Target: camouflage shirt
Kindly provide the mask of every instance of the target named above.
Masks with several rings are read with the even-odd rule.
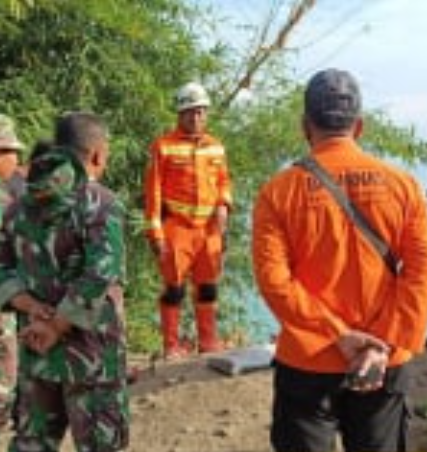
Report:
[[[89,383],[115,380],[123,377],[125,348],[123,325],[121,287],[123,280],[123,267],[124,257],[122,220],[123,208],[111,191],[96,182],[86,180],[81,167],[74,157],[59,155],[58,150],[56,155],[43,157],[44,161],[38,170],[39,180],[31,182],[29,174],[28,193],[6,211],[0,238],[0,309],[9,309],[8,301],[19,292],[29,292],[39,300],[53,307],[74,326],[46,355],[39,355],[22,345],[20,356],[20,371],[30,376],[56,381]],[[28,319],[20,312],[18,319],[18,328],[28,324]]]

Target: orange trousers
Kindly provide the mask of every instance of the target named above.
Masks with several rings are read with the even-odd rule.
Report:
[[[223,253],[224,250],[223,237],[215,223],[210,222],[203,226],[194,226],[187,224],[184,220],[174,217],[170,217],[165,221],[164,228],[165,237],[167,248],[165,255],[159,260],[160,270],[165,285],[171,285],[178,286],[184,284],[187,279],[190,279],[194,285],[209,283],[216,283],[220,276],[222,271]]]

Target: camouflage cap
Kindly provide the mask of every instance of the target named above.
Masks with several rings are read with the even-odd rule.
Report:
[[[17,151],[23,149],[24,145],[18,138],[15,131],[15,126],[13,120],[9,117],[0,113],[0,149],[16,150]]]
[[[361,94],[357,82],[350,73],[336,69],[328,69],[319,72],[312,77],[308,83],[305,93],[305,115],[317,126],[326,130],[337,131],[346,129],[350,127],[361,112]]]

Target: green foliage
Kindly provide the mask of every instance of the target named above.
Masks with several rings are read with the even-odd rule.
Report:
[[[371,112],[366,115],[364,137],[363,141],[379,155],[398,157],[408,163],[413,164],[419,161],[427,163],[427,143],[417,137],[413,128],[404,128],[396,126],[384,112]]]

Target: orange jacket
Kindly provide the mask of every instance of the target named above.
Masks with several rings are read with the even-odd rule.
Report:
[[[344,372],[347,366],[336,344],[339,335],[349,329],[362,330],[382,339],[396,349],[390,359],[390,365],[400,364],[408,360],[412,354],[423,350],[427,317],[427,220],[425,200],[420,188],[411,177],[362,151],[353,140],[345,138],[332,138],[311,149],[317,160],[338,180],[378,232],[404,262],[404,273],[394,278],[381,258],[357,228],[347,217],[327,190],[301,168],[293,167],[278,174],[261,189],[255,207],[253,217],[253,258],[255,275],[262,295],[281,326],[277,350],[277,359],[293,367],[320,372]]]
[[[198,226],[206,224],[218,205],[231,205],[231,186],[224,148],[220,142],[209,134],[205,134],[195,140],[177,129],[155,141],[151,147],[151,160],[147,169],[145,181],[145,215],[146,231],[149,238],[154,239],[159,239],[163,238],[162,224],[164,215],[175,215],[181,218],[191,225]]]

